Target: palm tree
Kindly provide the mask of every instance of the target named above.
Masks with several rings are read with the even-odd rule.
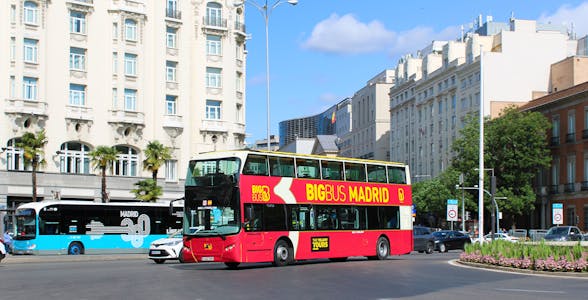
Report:
[[[44,154],[43,148],[44,148],[48,141],[46,137],[45,130],[41,130],[36,134],[28,132],[21,137],[20,141],[16,143],[16,146],[23,149],[25,162],[31,163],[32,169],[31,175],[32,179],[32,201],[35,202],[37,201],[37,179],[36,175],[39,165],[43,165],[46,161],[40,157]]]
[[[156,185],[152,179],[145,179],[147,180],[142,180],[134,184],[138,187],[130,191],[135,194],[136,197],[142,201],[151,202],[155,202],[158,198],[158,197],[162,195],[162,188]]]
[[[152,178],[154,182],[155,186],[157,186],[157,177],[158,171],[165,161],[171,158],[171,149],[163,145],[159,141],[155,140],[156,141],[149,142],[146,149],[144,150],[145,154],[145,158],[143,164],[144,169],[152,172]]]
[[[101,173],[101,190],[102,202],[106,202],[108,196],[106,190],[106,172],[107,168],[111,167],[113,163],[117,160],[117,155],[119,152],[115,148],[106,146],[99,146],[94,150],[89,153],[92,163],[96,169],[100,169]]]

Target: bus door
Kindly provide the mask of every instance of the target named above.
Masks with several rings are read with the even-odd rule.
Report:
[[[263,221],[262,214],[263,206],[261,205],[246,204],[244,213],[245,215],[244,221],[245,237],[244,247],[246,256],[246,261],[250,261],[263,260],[266,255],[264,253],[268,248],[265,244],[265,236],[266,232],[263,231]]]

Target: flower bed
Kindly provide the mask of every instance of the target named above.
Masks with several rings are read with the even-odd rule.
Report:
[[[543,242],[534,244],[520,243],[515,243],[499,240],[487,243],[467,245],[465,250],[460,256],[460,261],[486,264],[507,267],[540,271],[561,272],[588,272],[588,248],[584,247],[579,243],[572,246],[550,245]]]

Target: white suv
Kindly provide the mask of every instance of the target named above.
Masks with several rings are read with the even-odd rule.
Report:
[[[180,230],[173,233],[166,238],[157,239],[151,243],[149,251],[149,259],[152,259],[155,263],[160,264],[164,263],[167,260],[173,260],[177,259],[182,263],[181,251],[183,247],[182,231]]]

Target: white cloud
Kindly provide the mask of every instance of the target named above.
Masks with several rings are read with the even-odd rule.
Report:
[[[340,17],[336,14],[332,14],[329,18],[318,23],[314,28],[310,37],[303,43],[303,47],[308,49],[331,53],[350,54],[367,53],[380,51],[390,45],[394,38],[395,34],[387,30],[381,22],[377,21],[373,21],[368,24],[360,22],[353,15],[349,14]]]
[[[449,27],[439,32],[435,32],[433,28],[427,27],[418,27],[399,33],[386,29],[384,24],[379,21],[375,20],[368,23],[363,23],[356,19],[355,15],[349,14],[340,17],[336,14],[332,14],[329,18],[318,23],[314,28],[311,35],[303,44],[303,48],[322,52],[344,54],[354,54],[387,51],[391,51],[393,55],[414,52],[425,47],[433,40],[445,40],[457,38],[459,31],[459,27]]]
[[[575,7],[568,5],[564,5],[559,8],[555,13],[551,14],[543,13],[538,20],[541,23],[545,23],[562,24],[566,26],[570,29],[571,27],[571,23],[573,23],[574,29],[578,36],[582,36],[588,34],[588,2],[584,2]]]
[[[332,104],[337,102],[337,101],[341,99],[340,97],[332,93],[324,93],[319,96],[320,101],[328,104]]]

